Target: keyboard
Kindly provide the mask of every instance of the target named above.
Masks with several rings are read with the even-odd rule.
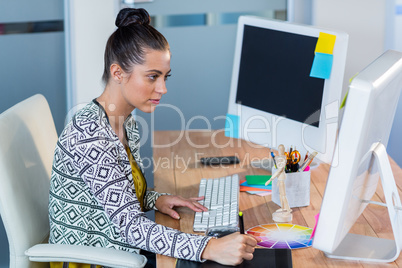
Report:
[[[196,212],[194,219],[193,230],[196,232],[206,231],[208,228],[221,226],[230,227],[234,227],[238,225],[239,197],[239,178],[237,174],[234,175],[212,179],[201,179],[199,187],[199,192],[198,196],[205,196],[204,200],[198,201],[203,205],[209,209],[207,212]]]

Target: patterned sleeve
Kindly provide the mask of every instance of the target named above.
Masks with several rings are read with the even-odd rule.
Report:
[[[153,210],[158,210],[155,205],[156,201],[160,196],[165,195],[170,195],[167,193],[159,193],[155,191],[147,191],[144,198],[144,208],[146,211]]]
[[[124,173],[124,167],[116,163],[107,162],[101,163],[93,164],[85,168],[81,173],[84,180],[100,204],[103,206],[106,213],[115,226],[119,228],[121,237],[128,243],[142,249],[156,253],[171,256],[177,258],[187,259],[195,261],[201,261],[201,255],[210,238],[181,232],[155,223],[147,218],[140,208],[139,202]]]

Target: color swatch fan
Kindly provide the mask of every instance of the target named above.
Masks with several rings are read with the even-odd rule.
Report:
[[[258,243],[259,246],[267,248],[284,248],[293,249],[309,247],[312,245],[312,239],[310,239],[312,232],[311,228],[290,224],[265,224],[253,227],[247,230],[247,233],[260,238],[262,241]]]

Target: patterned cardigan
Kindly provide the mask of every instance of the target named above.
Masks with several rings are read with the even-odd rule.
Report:
[[[146,217],[136,196],[131,167],[128,157],[123,145],[111,127],[106,114],[102,106],[94,100],[78,112],[67,125],[60,136],[56,146],[50,184],[49,205],[50,234],[49,243],[70,244],[112,248],[138,253],[141,249],[178,258],[201,261],[201,255],[210,238],[186,233],[157,224]],[[131,114],[124,123],[130,149],[141,170],[144,171],[139,153],[139,131]],[[147,191],[144,202],[145,209],[155,209],[155,202],[161,194],[153,191]]]

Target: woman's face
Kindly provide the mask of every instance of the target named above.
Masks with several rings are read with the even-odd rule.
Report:
[[[122,84],[122,94],[128,105],[132,106],[133,110],[136,108],[144,112],[149,113],[153,112],[159,103],[162,96],[167,93],[166,82],[171,70],[170,67],[170,53],[168,50],[162,51],[147,49],[145,56],[145,62],[140,65],[135,65],[131,74],[124,73]]]

